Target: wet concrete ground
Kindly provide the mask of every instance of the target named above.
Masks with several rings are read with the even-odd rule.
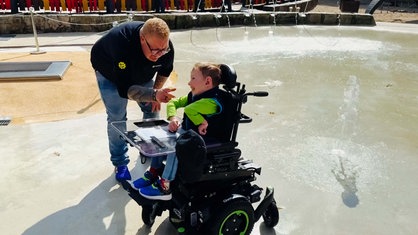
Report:
[[[264,187],[271,184],[275,189],[275,198],[281,208],[279,224],[272,230],[264,227],[261,220],[255,225],[252,234],[415,234],[418,230],[415,222],[418,217],[417,190],[417,133],[418,76],[417,45],[411,38],[416,38],[416,27],[390,24],[371,28],[301,27],[244,27],[229,29],[208,29],[173,32],[172,39],[176,48],[176,76],[171,77],[170,84],[178,87],[178,95],[188,92],[187,81],[191,67],[197,61],[211,61],[231,64],[236,68],[239,80],[246,84],[248,90],[268,90],[270,97],[250,99],[243,109],[246,114],[253,117],[253,123],[240,126],[238,140],[244,157],[252,159],[264,169],[255,184]],[[108,158],[106,134],[106,119],[88,59],[90,44],[99,38],[100,34],[40,34],[41,50],[48,51],[42,55],[27,55],[34,50],[31,35],[18,35],[2,43],[0,50],[0,61],[31,61],[67,58],[74,63],[60,82],[1,83],[0,90],[2,101],[0,116],[12,116],[12,124],[0,127],[1,182],[0,197],[0,230],[8,234],[171,234],[175,232],[165,213],[150,229],[142,224],[140,208],[114,180],[113,169]],[[146,166],[139,163],[136,150],[132,147],[130,168],[134,178],[140,177]],[[142,117],[132,103],[128,110],[130,120]],[[24,44],[29,47],[12,47]]]

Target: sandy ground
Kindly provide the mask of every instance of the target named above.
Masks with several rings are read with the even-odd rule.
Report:
[[[81,51],[68,53],[58,52],[48,52],[44,54],[34,55],[27,53],[0,53],[1,61],[13,62],[18,61],[71,61],[71,65],[65,74],[62,80],[42,81],[2,82],[0,90],[2,97],[7,97],[7,100],[3,98],[0,110],[0,115],[12,117],[12,124],[28,123],[60,120],[68,118],[73,118],[98,112],[103,110],[102,104],[92,69],[89,60],[89,51]]]

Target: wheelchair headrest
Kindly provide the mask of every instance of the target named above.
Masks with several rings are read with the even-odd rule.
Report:
[[[221,80],[222,80],[221,83],[226,85],[225,86],[229,89],[233,89],[236,85],[237,76],[234,68],[229,65],[225,64],[221,64],[220,67],[222,73]]]

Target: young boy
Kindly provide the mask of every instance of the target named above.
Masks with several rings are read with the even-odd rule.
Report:
[[[211,137],[211,133],[208,129],[209,124],[206,117],[218,114],[222,111],[222,107],[217,98],[219,90],[218,86],[221,79],[221,70],[218,64],[207,63],[196,63],[192,69],[189,84],[191,90],[188,95],[172,99],[167,105],[167,115],[169,122],[169,131],[174,132],[178,131],[181,133],[187,130],[192,129],[204,137]],[[141,195],[146,198],[156,200],[171,200],[170,182],[175,178],[178,161],[175,153],[167,155],[165,167],[163,165],[163,161],[165,157],[160,157],[152,158],[151,166],[149,170],[145,172],[143,177],[131,183],[134,188],[138,189]],[[184,108],[184,116],[182,122],[176,115],[177,108]],[[159,174],[162,177],[159,179]]]

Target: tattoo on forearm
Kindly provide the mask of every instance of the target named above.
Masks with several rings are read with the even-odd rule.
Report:
[[[157,76],[155,81],[154,86],[155,89],[159,89],[162,88],[165,83],[167,79],[167,77],[159,76]]]

